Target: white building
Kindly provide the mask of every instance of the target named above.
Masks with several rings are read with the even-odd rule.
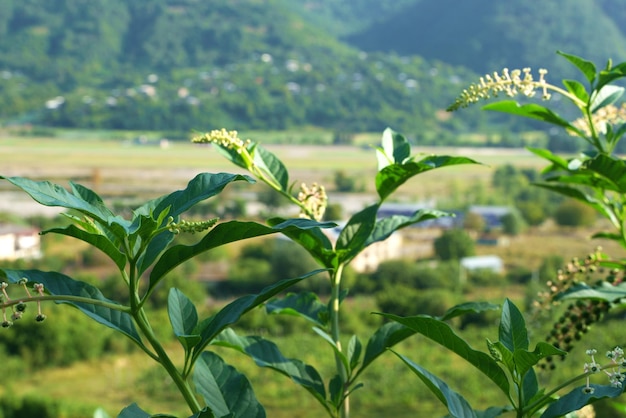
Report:
[[[40,237],[37,230],[29,228],[12,225],[0,225],[0,260],[14,260],[28,258],[37,258],[41,257],[41,252]]]

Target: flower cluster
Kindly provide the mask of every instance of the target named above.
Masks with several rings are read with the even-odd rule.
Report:
[[[510,71],[505,67],[500,75],[496,72],[481,77],[479,83],[472,84],[468,88],[463,90],[461,94],[447,110],[454,111],[468,106],[479,101],[481,99],[487,99],[495,97],[502,93],[509,97],[513,97],[519,94],[528,97],[534,97],[537,89],[542,90],[542,99],[547,100],[552,96],[548,92],[549,85],[545,82],[546,69],[539,69],[539,80],[534,79],[530,68],[525,68],[522,70],[517,69]]]
[[[615,347],[614,349],[607,352],[606,356],[611,362],[610,364],[603,366],[596,362],[595,355],[598,351],[594,349],[587,350],[586,354],[590,356],[592,362],[585,363],[583,368],[586,375],[586,385],[583,389],[584,394],[591,394],[594,392],[594,388],[590,386],[590,375],[598,373],[602,371],[608,376],[611,386],[621,388],[626,377],[623,369],[626,368],[626,360],[624,357],[624,350],[620,347]]]
[[[302,210],[301,209],[300,217],[308,218],[312,217],[315,221],[320,221],[324,215],[327,205],[327,195],[324,186],[318,185],[317,183],[313,183],[310,187],[303,183],[302,182],[298,196],[298,201],[300,202]]]
[[[244,141],[239,138],[237,131],[228,131],[223,128],[219,130],[213,130],[208,133],[203,134],[193,138],[192,143],[214,143],[229,149],[233,149],[239,153],[243,152],[251,142],[249,139]]]
[[[592,116],[592,121],[595,132],[601,134],[606,134],[609,125],[621,124],[626,122],[626,103],[622,103],[621,108],[614,105],[608,105],[601,108],[594,112]],[[570,124],[582,132],[587,136],[591,136],[592,135],[588,120],[581,117]],[[567,130],[570,135],[576,136],[577,134],[571,130]]]
[[[217,222],[219,218],[213,218],[206,221],[191,221],[181,220],[179,223],[171,222],[168,224],[168,228],[172,233],[177,234],[184,232],[193,234],[197,232],[202,232],[209,229],[214,226]]]
[[[27,286],[28,279],[23,278],[17,283],[24,288],[26,295],[25,299],[12,300],[9,296],[7,291],[9,284],[5,282],[0,282],[0,300],[2,312],[2,321],[0,324],[3,328],[7,328],[13,325],[13,322],[21,319],[26,309],[26,305],[25,300],[32,299],[32,296]],[[37,299],[37,314],[35,318],[37,322],[43,322],[47,317],[42,313],[41,306],[41,301]],[[33,284],[33,289],[37,292],[39,296],[44,296],[44,285],[40,283]],[[12,312],[10,318],[7,317],[7,308],[10,307]]]

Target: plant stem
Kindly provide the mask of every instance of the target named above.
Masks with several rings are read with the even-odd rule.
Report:
[[[191,410],[193,414],[200,412],[202,408],[187,381],[181,374],[171,360],[155,334],[146,316],[138,290],[138,279],[135,259],[131,259],[130,264],[128,281],[129,285],[130,296],[131,314],[137,325],[145,337],[149,342],[156,355],[155,359],[166,371],[170,376]]]
[[[339,323],[340,305],[340,286],[344,264],[340,263],[337,268],[333,273],[331,277],[331,298],[330,303],[331,333],[334,342],[339,352],[342,352],[340,327]],[[345,385],[348,380],[347,372],[339,355],[335,352],[335,362],[337,371]],[[342,418],[349,418],[350,414],[349,401],[349,397],[346,395],[340,408]],[[346,393],[348,388],[344,387]]]
[[[202,408],[195,396],[195,395],[188,383],[182,376],[167,354],[165,350],[154,333],[148,321],[143,308],[142,308],[132,315],[138,326],[147,339],[158,356],[158,361],[171,377],[180,392],[191,410],[193,414],[200,412]]]

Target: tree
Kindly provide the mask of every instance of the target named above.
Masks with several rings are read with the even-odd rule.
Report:
[[[596,213],[593,208],[581,202],[573,200],[565,200],[558,207],[554,214],[554,219],[559,226],[570,226],[574,227],[581,226],[589,226],[593,224],[596,219]]]
[[[467,256],[471,256],[475,254],[475,247],[474,242],[468,234],[467,232],[461,229],[450,229],[443,232],[441,236],[434,240],[434,248],[437,258],[444,260],[450,260],[459,259]]]
[[[465,215],[463,222],[463,227],[466,229],[479,232],[482,232],[485,228],[486,223],[483,217],[479,214],[472,212],[470,212]]]
[[[501,217],[502,231],[507,235],[514,236],[520,234],[524,229],[526,225],[522,216],[516,211],[513,211]]]

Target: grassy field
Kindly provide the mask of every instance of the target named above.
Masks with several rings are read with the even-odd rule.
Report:
[[[6,176],[23,176],[36,179],[46,179],[59,182],[76,181],[93,188],[105,197],[137,195],[157,195],[183,187],[195,174],[202,172],[241,172],[238,168],[229,163],[214,150],[207,146],[195,145],[184,141],[170,142],[168,147],[160,147],[155,139],[142,146],[129,139],[103,139],[99,136],[87,136],[83,138],[75,135],[67,137],[37,138],[14,136],[0,132],[0,174]],[[462,148],[429,148],[413,147],[414,154],[464,155],[474,158],[484,165],[452,167],[423,175],[411,181],[399,191],[397,198],[419,200],[448,197],[452,193],[463,193],[466,187],[479,183],[488,184],[495,166],[507,163],[528,167],[540,167],[542,162],[525,150],[516,149]],[[377,164],[373,147],[378,146],[379,136],[375,136],[368,146],[267,145],[269,149],[285,162],[290,171],[292,181],[323,183],[331,190],[335,171],[344,171],[347,175],[362,179],[367,192],[374,192],[373,180]],[[9,189],[7,184],[0,184],[0,191]]]

